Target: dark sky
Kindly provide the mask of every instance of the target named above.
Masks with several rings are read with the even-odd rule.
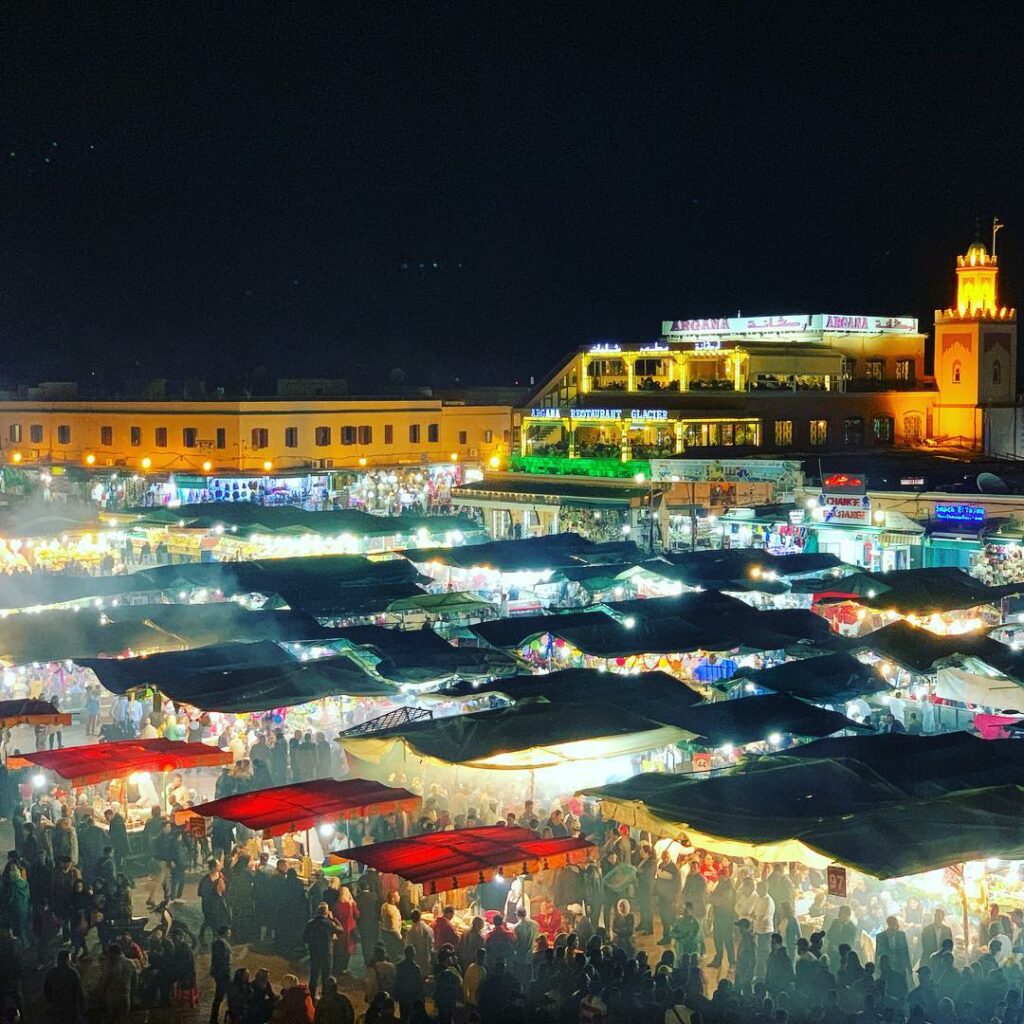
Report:
[[[1024,301],[1024,132],[1018,20],[989,25],[996,5],[676,4],[663,19],[632,4],[436,4],[119,5],[113,2],[61,8],[10,4],[0,16],[0,379],[124,374],[198,374],[231,380],[262,364],[270,376],[341,375],[372,384],[401,367],[409,384],[450,378],[497,383],[545,370],[582,341],[655,337],[663,317],[786,312],[912,313],[923,318],[951,297],[953,257],[971,240],[975,218],[1003,218],[1004,295]]]

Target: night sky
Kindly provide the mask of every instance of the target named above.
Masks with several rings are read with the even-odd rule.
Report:
[[[815,312],[914,314],[930,324],[931,309],[952,299],[953,258],[996,213],[1008,224],[999,237],[1005,299],[1024,305],[1024,132],[1018,22],[987,25],[995,8],[965,5],[680,5],[660,20],[630,4],[419,4],[262,5],[124,6],[111,2],[66,9],[10,4],[0,17],[3,84],[0,105],[0,381],[93,378],[112,387],[146,376],[195,375],[229,383],[253,376],[348,376],[357,388],[384,390],[398,368],[407,383],[504,383],[547,371],[568,349],[589,341],[655,337],[664,317]]]

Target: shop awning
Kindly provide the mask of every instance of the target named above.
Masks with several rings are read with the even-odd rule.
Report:
[[[933,692],[937,697],[965,704],[1008,711],[1018,711],[1024,708],[1024,686],[1014,680],[980,671],[971,671],[965,668],[943,667],[936,672]]]
[[[695,623],[718,620],[724,615],[748,615],[752,610],[747,603],[739,599],[712,589],[659,598],[639,598],[626,600],[601,602],[601,607],[610,611],[621,620],[628,617],[652,619],[661,618],[678,618]]]
[[[254,831],[262,831],[266,838],[309,829],[319,822],[405,811],[414,812],[420,807],[422,800],[405,789],[386,786],[375,781],[359,779],[341,780],[320,779],[312,781],[274,787],[230,796],[193,807],[178,813],[185,817],[193,816],[214,817],[237,822]]]
[[[289,606],[300,607],[304,612],[326,618],[348,618],[383,615],[395,603],[429,596],[415,583],[408,582],[379,585],[375,584],[342,587],[325,594],[320,598],[306,593],[299,595],[285,591],[281,596],[281,601]]]
[[[69,726],[73,723],[71,714],[59,712],[51,702],[30,699],[0,701],[0,727],[13,727],[21,725],[64,725]]]
[[[741,669],[725,686],[741,679],[747,679],[758,687],[816,703],[843,704],[856,698],[889,689],[889,683],[871,666],[865,664],[849,654],[842,652],[836,654],[794,660],[764,670]]]
[[[393,754],[425,759],[441,764],[503,770],[540,769],[570,762],[622,756],[651,750],[688,738],[690,734],[678,728],[663,726],[626,710],[595,705],[561,705],[558,714],[552,714],[550,707],[542,703],[529,703],[506,708],[410,723],[368,736],[341,739],[345,751],[367,761],[379,762]]]
[[[437,564],[462,569],[488,569],[500,572],[542,572],[568,566],[589,564],[593,561],[609,561],[609,556],[621,560],[626,549],[636,550],[634,545],[616,545],[611,549],[606,545],[594,543],[572,532],[552,535],[508,541],[500,541],[456,547],[441,547],[410,549],[403,552],[409,560],[419,565]]]
[[[201,743],[184,743],[158,738],[146,740],[130,740],[85,745],[22,754],[25,759],[55,773],[74,785],[83,786],[142,772],[164,772],[230,764],[234,758],[231,752]]]
[[[836,556],[825,553],[795,553],[787,555],[775,555],[756,549],[719,549],[706,551],[664,553],[660,559],[677,567],[690,584],[729,590],[727,583],[733,580],[748,580],[753,583],[773,572],[776,577],[785,578],[839,568],[842,564]]]
[[[483,884],[499,874],[506,877],[554,869],[569,864],[583,864],[595,848],[593,843],[577,838],[539,839],[527,829],[491,826],[478,828],[438,832],[345,850],[343,856],[384,873],[392,873],[422,886],[427,894]]]

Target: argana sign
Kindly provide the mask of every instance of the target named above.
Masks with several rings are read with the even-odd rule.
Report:
[[[918,334],[917,318],[905,316],[872,316],[841,314],[812,314],[698,319],[662,321],[662,334],[676,340],[712,336],[762,334],[769,335],[807,333],[884,334]]]

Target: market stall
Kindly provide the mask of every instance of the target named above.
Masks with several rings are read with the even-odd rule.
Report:
[[[540,839],[527,829],[492,826],[434,833],[374,844],[346,852],[347,857],[383,873],[392,873],[424,887],[425,894],[431,895],[444,891],[482,885],[494,879],[509,879],[572,864],[585,863],[595,849],[594,844],[579,838]]]

